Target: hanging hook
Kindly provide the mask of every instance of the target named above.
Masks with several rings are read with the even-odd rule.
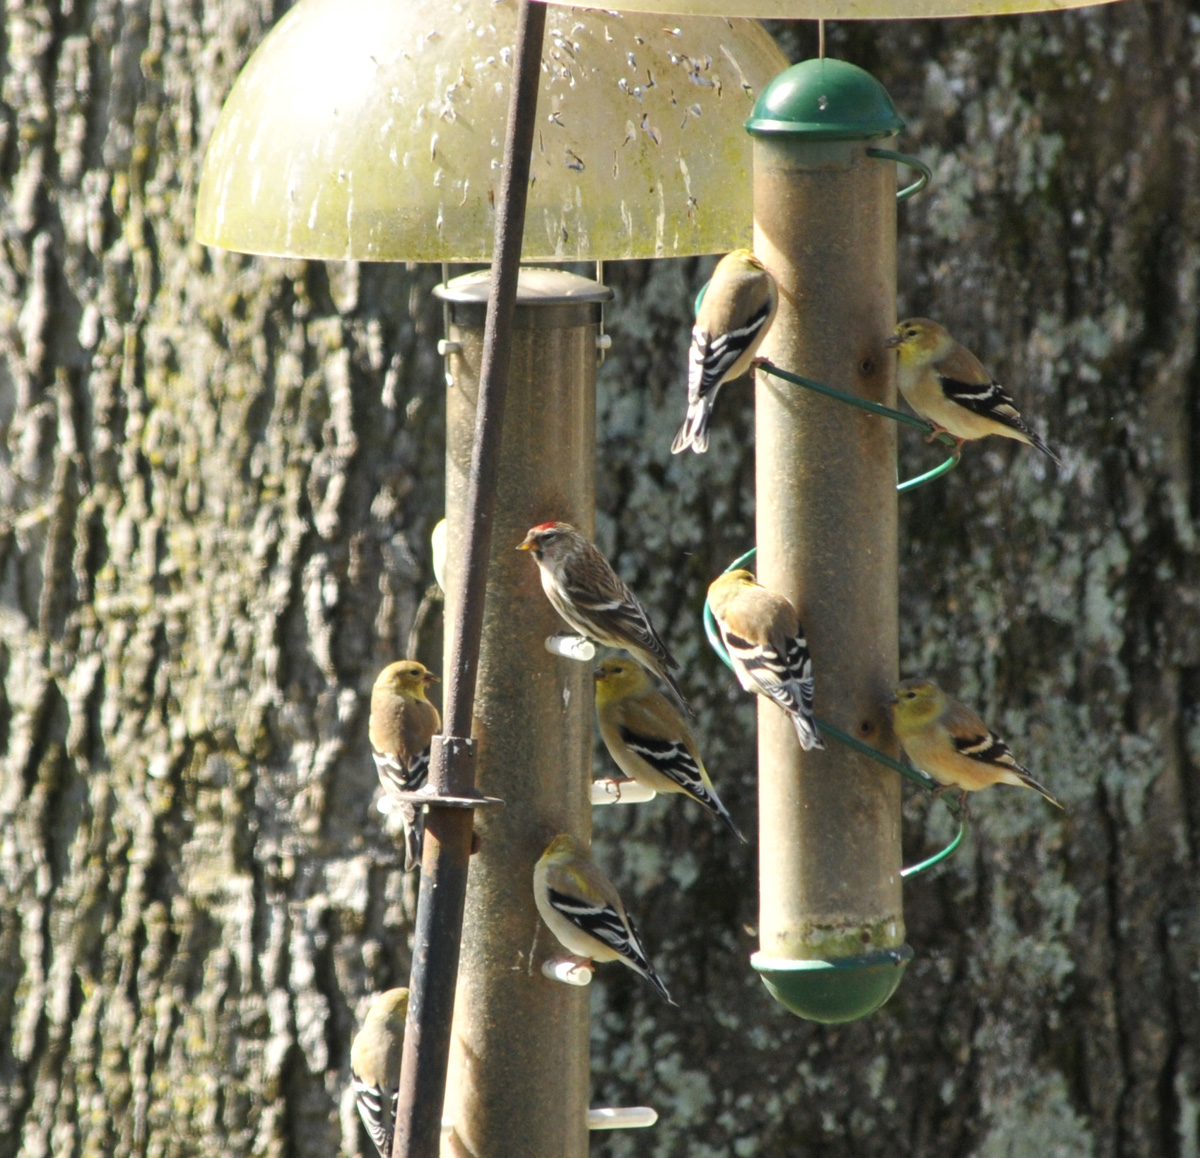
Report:
[[[924,189],[932,177],[932,169],[917,157],[895,151],[878,148],[867,148],[867,155],[881,160],[890,160],[908,167],[917,170],[919,175],[913,183],[899,190],[896,195],[897,201],[903,201],[920,192]]]

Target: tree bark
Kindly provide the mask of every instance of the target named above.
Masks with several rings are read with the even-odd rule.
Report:
[[[349,1041],[372,993],[407,980],[414,882],[373,803],[378,789],[366,742],[366,705],[377,668],[401,654],[430,571],[428,534],[442,510],[444,423],[434,270],[257,260],[202,249],[190,237],[202,150],[235,75],[283,5],[30,2],[7,7],[0,79],[0,851],[0,1156],[368,1154],[347,1090]],[[1186,1158],[1200,1150],[1200,894],[1200,470],[1192,447],[1200,430],[1200,79],[1197,5],[1123,3],[1095,10],[1003,19],[830,26],[829,51],[874,71],[909,124],[897,143],[934,167],[930,191],[900,208],[900,313],[935,316],[981,357],[1066,461],[1061,471],[1030,449],[995,440],[969,446],[955,473],[901,500],[901,674],[930,676],[975,705],[1068,807],[1061,816],[1033,793],[1000,787],[974,797],[969,841],[946,865],[905,885],[905,918],[916,957],[893,1001],[867,1021],[827,1029],[784,1015],[749,969],[757,910],[756,857],[681,799],[597,812],[597,846],[682,1008],[666,1009],[626,970],[602,969],[592,989],[593,1105],[655,1105],[655,1129],[593,1138],[594,1155],[850,1158],[1031,1155]],[[609,265],[618,296],[599,391],[598,537],[680,658],[716,788],[748,835],[754,831],[754,706],[710,654],[698,624],[703,588],[753,537],[753,422],[746,385],[724,389],[706,457],[666,452],[682,413],[690,303],[711,261]],[[906,787],[905,860],[914,861],[951,835],[946,812]],[[900,433],[903,477],[937,458],[916,435]],[[777,26],[793,59],[816,51],[814,27]],[[438,668],[438,626],[428,626],[417,656]]]

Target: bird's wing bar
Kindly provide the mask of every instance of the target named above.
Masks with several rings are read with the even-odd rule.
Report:
[[[1006,743],[993,732],[987,729],[986,733],[978,733],[959,736],[952,734],[951,738],[957,752],[966,757],[984,763],[1011,768],[1015,770],[1024,771],[1012,756],[1011,752]]]
[[[382,1100],[384,1095],[379,1086],[369,1084],[352,1074],[352,1086],[359,1114],[368,1133],[381,1155],[390,1157],[392,1142],[391,1131],[388,1123],[384,1121]],[[393,1121],[398,1094],[397,1090],[392,1096]]]
[[[416,791],[424,785],[428,776],[431,748],[427,747],[411,759],[406,767],[396,753],[382,752],[372,746],[372,754],[378,774],[385,785],[390,785],[401,791]]]
[[[721,381],[730,368],[753,342],[771,315],[771,304],[768,299],[751,317],[744,326],[714,336],[701,331],[694,331],[689,357],[690,363],[688,399],[690,403],[713,390]]]
[[[669,652],[653,626],[642,604],[628,588],[624,587],[623,596],[620,600],[588,604],[581,600],[581,605],[585,607],[596,621],[612,636],[629,640],[651,654],[667,668],[675,669],[680,665]]]
[[[970,384],[945,375],[939,375],[938,381],[949,400],[980,416],[995,421],[1026,434],[1030,433],[1012,398],[998,382],[979,384]]]
[[[773,646],[756,644],[727,630],[724,638],[728,648],[734,652],[763,692],[790,712],[803,707],[811,711],[813,692],[812,664],[802,640],[794,639],[788,642],[788,657],[782,658]]]
[[[811,714],[813,708],[814,686],[813,663],[807,647],[806,638],[802,635],[798,635],[787,640],[785,666],[789,676],[788,681],[794,688],[806,712]]]
[[[698,765],[684,745],[676,741],[648,737],[634,732],[626,727],[620,727],[617,732],[632,752],[639,756],[656,771],[682,787],[690,794],[707,803],[711,795],[704,785]]]
[[[550,887],[548,891],[551,905],[564,917],[579,928],[614,950],[624,958],[641,961],[645,959],[639,944],[630,938],[629,932],[620,916],[612,906],[602,902],[591,902],[576,896],[562,892]]]

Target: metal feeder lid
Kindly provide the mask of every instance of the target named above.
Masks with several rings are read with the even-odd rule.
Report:
[[[906,943],[897,947],[862,955],[832,960],[795,960],[765,957],[760,951],[752,954],[751,963],[776,1001],[795,1014],[805,1019],[828,1024],[852,1021],[864,1017],[878,1009],[893,995],[914,952]]]
[[[561,305],[585,302],[597,303],[611,300],[614,295],[612,289],[595,281],[567,271],[523,265],[518,274],[517,304]],[[458,276],[446,284],[435,286],[433,293],[439,299],[455,303],[486,304],[491,290],[491,270],[478,270]]]
[[[590,279],[565,271],[527,266],[522,266],[519,273],[513,327],[518,330],[535,329],[559,329],[593,324],[602,321],[602,305],[613,298],[613,291],[608,287]],[[434,295],[449,305],[452,322],[470,328],[483,328],[486,321],[486,308],[491,286],[490,270],[480,270],[462,275],[434,288]]]
[[[885,89],[870,73],[845,61],[826,58],[813,58],[794,65],[774,78],[757,99],[745,128],[753,135],[789,134],[828,140],[873,139],[892,136],[906,127]]]

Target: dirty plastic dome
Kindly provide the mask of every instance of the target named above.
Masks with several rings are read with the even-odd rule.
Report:
[[[809,20],[902,19],[1011,15],[1019,13],[1062,10],[1115,2],[1115,0],[622,0],[614,6],[622,12],[655,12],[667,14],[702,16],[732,16],[771,19]],[[560,4],[583,7],[589,0],[554,0]]]
[[[514,2],[421,0],[300,0],[270,33],[240,74],[226,102],[205,157],[198,197],[196,236],[206,244],[252,253],[340,260],[479,261],[491,255],[518,11]],[[755,21],[683,20],[548,7],[523,253],[525,260],[581,260],[673,256],[725,251],[751,241],[751,142],[742,127],[757,95],[789,61]]]

